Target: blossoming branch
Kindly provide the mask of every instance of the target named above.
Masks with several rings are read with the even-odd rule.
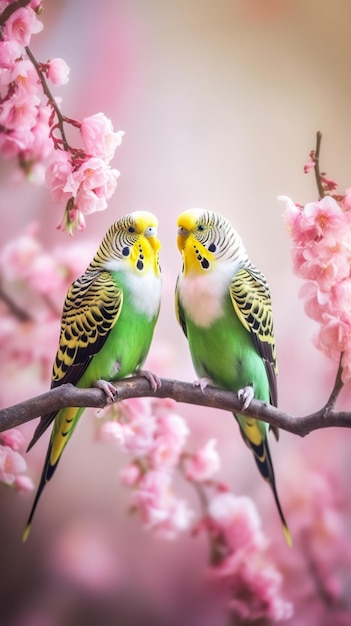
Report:
[[[23,2],[12,2],[0,0],[0,154],[5,158],[16,158],[22,172],[29,180],[39,183],[46,181],[54,200],[65,203],[64,214],[57,228],[73,233],[74,229],[84,229],[86,215],[106,209],[108,201],[115,191],[119,172],[110,165],[116,149],[122,141],[123,131],[114,132],[112,122],[101,112],[78,121],[64,115],[61,111],[59,100],[52,95],[48,82],[56,86],[66,85],[69,77],[69,68],[63,59],[55,58],[44,63],[37,60],[29,47],[32,35],[38,33],[44,28],[38,16],[41,12],[41,6],[38,0]],[[78,129],[80,147],[71,146],[66,138],[65,124]]]

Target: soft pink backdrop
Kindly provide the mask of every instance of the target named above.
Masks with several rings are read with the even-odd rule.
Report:
[[[334,366],[317,353],[311,341],[315,326],[305,315],[298,294],[300,282],[292,275],[289,238],[282,219],[283,206],[276,197],[285,194],[302,203],[317,198],[313,175],[305,176],[302,168],[315,141],[315,131],[323,130],[322,167],[344,187],[350,186],[350,86],[349,76],[351,6],[347,0],[333,4],[325,0],[231,0],[216,2],[109,0],[100,3],[84,2],[44,2],[44,32],[32,38],[32,49],[40,60],[61,55],[71,68],[70,84],[57,90],[65,114],[79,119],[102,110],[112,120],[115,128],[126,133],[112,165],[121,171],[118,188],[105,213],[88,216],[86,232],[75,234],[75,240],[92,239],[97,246],[105,230],[118,215],[138,209],[152,210],[159,216],[164,284],[162,307],[149,362],[162,375],[191,381],[195,378],[185,339],[174,317],[173,292],[181,261],[175,244],[177,214],[193,205],[216,210],[227,216],[243,237],[251,258],[266,275],[272,290],[279,364],[279,406],[297,415],[315,411],[326,401],[333,382]],[[184,537],[172,543],[152,538],[126,511],[126,494],[117,477],[125,459],[113,448],[94,441],[94,420],[87,412],[69,446],[55,478],[41,501],[30,540],[23,547],[20,537],[33,495],[20,496],[2,487],[0,590],[6,626],[34,626],[108,623],[145,624],[155,606],[176,607],[177,624],[187,616],[187,589],[201,573],[207,557],[205,540]],[[218,438],[223,465],[222,475],[235,492],[253,496],[286,577],[285,597],[296,602],[296,613],[290,625],[345,623],[316,599],[318,594],[304,566],[297,565],[302,552],[287,553],[269,489],[263,484],[230,414],[191,407],[180,407],[189,420],[194,442],[205,442],[210,435]],[[297,493],[307,488],[309,472],[327,472],[345,508],[346,532],[350,525],[349,493],[343,479],[349,472],[349,431],[325,430],[302,440],[282,432],[279,445],[271,444],[279,491],[294,537],[294,524],[298,517]],[[73,244],[67,235],[54,230],[64,208],[53,204],[46,189],[13,184],[13,164],[2,161],[1,170],[2,244],[18,234],[33,220],[41,221],[44,245]],[[30,456],[33,478],[38,479],[47,441],[39,443]],[[101,583],[89,579],[90,563],[95,560],[100,566]],[[13,403],[23,398],[20,389],[14,394]],[[33,425],[23,428],[29,441]],[[350,395],[345,391],[343,406],[347,406]],[[82,259],[82,272],[89,259]]]

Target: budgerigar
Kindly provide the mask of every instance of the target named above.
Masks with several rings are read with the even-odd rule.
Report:
[[[199,209],[184,211],[178,218],[178,234],[177,243],[183,259],[183,266],[177,281],[176,292],[176,312],[178,320],[188,340],[192,360],[202,389],[208,382],[227,390],[237,391],[243,403],[243,410],[247,409],[253,397],[277,406],[276,357],[270,291],[265,277],[252,263],[239,236],[227,219],[215,212]],[[243,439],[252,451],[260,473],[271,486],[287,542],[291,545],[291,538],[277,494],[273,467],[267,438],[268,424],[238,413],[237,418]],[[278,437],[278,430],[273,428],[274,434]]]
[[[160,244],[157,233],[158,222],[154,214],[144,211],[138,211],[119,218],[107,231],[96,254],[84,274],[73,283],[68,291],[63,310],[58,350],[54,361],[51,387],[56,387],[65,383],[71,383],[78,387],[85,388],[96,386],[103,389],[108,399],[113,399],[115,389],[111,383],[137,372],[146,376],[154,390],[160,384],[159,379],[150,372],[140,370],[149,350],[160,307],[161,293],[161,276],[159,262]],[[24,533],[23,540],[27,538],[34,513],[41,494],[47,482],[52,478],[63,451],[75,428],[84,408],[71,407],[43,416],[28,447],[29,450],[54,419],[54,424],[39,485]]]

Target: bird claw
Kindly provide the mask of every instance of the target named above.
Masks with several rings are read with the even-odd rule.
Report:
[[[117,390],[115,386],[110,382],[100,379],[100,380],[96,381],[94,385],[96,387],[100,389],[105,393],[107,400],[108,404],[112,403],[117,393]]]
[[[161,381],[159,377],[150,371],[148,370],[139,370],[137,373],[141,376],[147,379],[150,385],[153,392],[156,392],[161,386]]]
[[[249,406],[251,402],[254,397],[254,390],[252,385],[248,385],[243,388],[238,390],[237,395],[238,395],[238,399],[242,401],[242,410],[245,411]]]
[[[211,379],[206,377],[203,377],[199,379],[195,381],[194,380],[193,386],[196,387],[200,387],[202,393],[204,393],[205,388],[210,384],[212,384],[212,380]]]

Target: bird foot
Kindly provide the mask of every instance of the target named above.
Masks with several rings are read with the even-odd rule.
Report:
[[[237,394],[240,401],[241,399],[242,403],[242,410],[246,410],[249,406],[251,402],[254,397],[254,390],[252,385],[248,385],[243,388],[238,390]]]
[[[110,382],[101,379],[97,381],[96,381],[94,385],[95,387],[99,388],[105,393],[107,400],[108,404],[112,403],[117,393],[117,390],[115,386]]]
[[[155,392],[161,387],[161,382],[160,378],[150,371],[148,370],[138,370],[137,374],[147,379],[150,384],[152,391]]]
[[[204,393],[204,391],[207,386],[212,384],[212,380],[211,379],[206,377],[203,377],[199,379],[195,381],[194,380],[193,386],[196,387],[200,387],[202,393]]]

